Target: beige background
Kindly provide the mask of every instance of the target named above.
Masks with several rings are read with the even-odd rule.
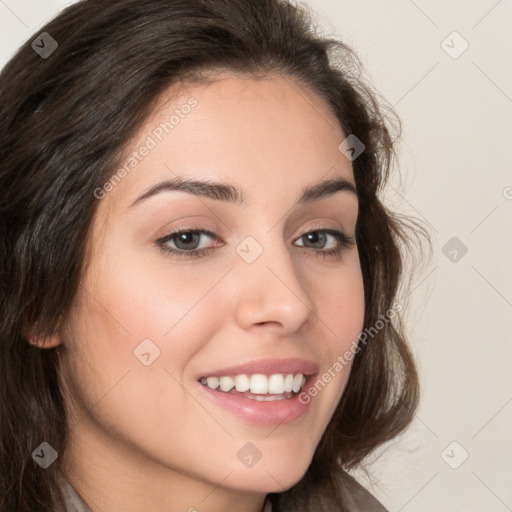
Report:
[[[414,512],[503,512],[512,509],[512,337],[512,65],[512,1],[508,1],[344,0],[308,0],[308,4],[323,17],[324,30],[356,48],[375,87],[395,106],[404,127],[400,166],[404,183],[393,182],[385,196],[390,206],[424,220],[435,244],[433,259],[414,274],[409,315],[409,334],[420,365],[423,393],[420,411],[408,432],[379,451],[380,456],[370,467],[376,483],[370,489],[391,512]],[[70,1],[0,0],[0,65],[4,64],[20,44]],[[446,246],[444,255],[443,248],[455,236],[460,246]],[[468,248],[462,256],[461,243]],[[370,487],[361,473],[359,478]]]

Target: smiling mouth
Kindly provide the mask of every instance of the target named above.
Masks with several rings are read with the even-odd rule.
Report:
[[[199,379],[199,382],[206,387],[225,394],[238,395],[244,398],[259,401],[270,401],[283,400],[293,398],[299,394],[304,387],[309,377],[301,373],[291,374],[280,374],[279,373],[269,375],[259,374],[213,377],[203,377]]]

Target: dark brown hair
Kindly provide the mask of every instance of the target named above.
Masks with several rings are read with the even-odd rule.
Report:
[[[65,448],[67,424],[58,377],[57,349],[41,349],[28,343],[28,333],[44,337],[56,332],[66,318],[82,275],[89,231],[98,201],[93,191],[104,184],[116,169],[125,146],[154,108],[160,95],[173,85],[207,80],[205,70],[225,70],[260,77],[272,72],[296,79],[326,100],[346,134],[355,134],[366,149],[353,163],[360,208],[356,232],[365,291],[365,328],[371,328],[391,309],[403,278],[404,250],[411,247],[411,240],[424,230],[418,224],[389,211],[378,198],[394,162],[394,131],[399,134],[399,122],[381,107],[376,94],[363,82],[361,65],[352,50],[335,38],[320,36],[308,9],[279,0],[83,0],[69,7],[42,28],[59,44],[52,54],[43,59],[31,45],[35,35],[21,47],[0,73],[0,290],[3,302],[0,314],[0,510],[11,512],[60,512],[64,510],[57,479],[58,463],[44,470],[31,459],[32,451],[45,440],[60,454]],[[342,510],[344,471],[360,464],[374,450],[403,431],[412,420],[418,401],[418,378],[399,314],[368,340],[359,344],[346,390],[303,478],[289,490],[270,495],[275,510],[319,510]]]

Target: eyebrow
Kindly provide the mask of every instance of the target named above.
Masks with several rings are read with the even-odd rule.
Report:
[[[235,186],[227,183],[223,183],[190,179],[181,177],[177,177],[157,184],[153,186],[133,202],[130,207],[162,192],[177,191],[182,191],[196,196],[200,196],[215,200],[228,202],[243,206],[247,204],[246,199],[242,191]],[[324,198],[328,197],[340,191],[347,191],[354,194],[358,198],[358,192],[354,184],[342,177],[326,180],[304,188],[298,200],[299,204],[309,203]]]

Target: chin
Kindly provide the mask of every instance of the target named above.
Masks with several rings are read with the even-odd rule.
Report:
[[[290,457],[285,461],[273,460],[264,464],[262,458],[253,468],[238,471],[232,474],[233,479],[230,479],[230,485],[244,491],[261,493],[282,492],[292,487],[301,480],[308,468],[311,460],[298,461],[296,457]]]

